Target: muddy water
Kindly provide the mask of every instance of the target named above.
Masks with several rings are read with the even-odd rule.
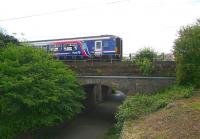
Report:
[[[114,114],[116,106],[116,103],[110,102],[106,102],[97,106],[94,110],[90,111],[89,112],[84,114],[79,117],[73,122],[69,125],[66,125],[66,127],[62,129],[62,131],[57,135],[52,138],[57,139],[103,139],[106,132],[113,126],[114,122]]]
[[[105,135],[105,134],[114,124],[114,114],[121,101],[121,96],[118,94],[113,96],[107,101],[97,105],[96,107],[76,117],[73,121],[65,123],[56,127],[51,128],[40,132],[35,135],[27,136],[22,139],[103,139]]]

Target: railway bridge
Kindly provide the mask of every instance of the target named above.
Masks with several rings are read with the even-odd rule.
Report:
[[[137,93],[151,93],[156,92],[165,88],[169,86],[175,82],[175,77],[150,77],[132,76],[78,76],[79,79],[85,90],[86,93],[87,91],[87,96],[89,105],[93,105],[103,101],[115,91],[117,90],[121,91],[127,95],[133,95]]]
[[[115,61],[105,62],[97,61],[99,62],[91,61],[75,61],[69,62],[65,61],[64,63],[68,65],[72,70],[78,73],[78,77],[85,90],[87,97],[91,104],[96,104],[102,101],[107,98],[114,91],[118,90],[122,92],[126,95],[133,95],[136,93],[151,93],[156,92],[169,86],[175,82],[175,61],[158,61],[154,63],[154,70],[151,75],[152,77],[143,76],[138,66],[130,62]]]

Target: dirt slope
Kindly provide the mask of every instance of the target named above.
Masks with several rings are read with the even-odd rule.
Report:
[[[121,139],[200,139],[200,93],[199,91],[196,95],[191,98],[187,99],[178,100],[172,103],[171,103],[165,108],[161,110],[144,117],[141,118],[137,120],[131,120],[126,122],[123,129],[121,137],[123,138]]]

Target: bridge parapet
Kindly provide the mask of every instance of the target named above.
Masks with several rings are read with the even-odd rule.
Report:
[[[142,72],[140,70],[138,66],[132,63],[125,63],[117,61],[113,62],[101,62],[83,61],[73,61],[71,62],[65,62],[65,64],[69,65],[72,70],[76,71],[78,75],[85,76],[96,76],[94,75],[103,76],[142,76]],[[173,61],[158,61],[154,63],[154,67],[155,67],[151,76],[166,76],[168,77],[175,76],[175,62]]]
[[[108,86],[116,90],[119,90],[125,93],[125,94],[144,93],[151,93],[159,91],[167,87],[168,87],[175,82],[175,77],[146,77],[128,76],[78,76],[79,80],[81,81],[82,85],[94,84],[98,84]]]

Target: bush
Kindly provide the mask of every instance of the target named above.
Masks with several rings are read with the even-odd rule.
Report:
[[[19,44],[19,41],[15,38],[14,37],[1,32],[0,33],[0,49],[3,48],[5,48],[9,43],[18,44]]]
[[[135,58],[135,59],[140,61],[144,59],[147,59],[151,61],[152,63],[155,57],[156,59],[157,54],[154,50],[148,47],[144,47],[146,48],[141,49],[136,53]]]
[[[136,53],[135,59],[134,57],[136,65],[138,65],[140,69],[143,73],[143,75],[148,76],[146,75],[150,75],[153,71],[154,68],[153,63],[154,58],[158,55],[157,54],[153,49],[149,48],[144,48],[140,50]]]
[[[175,41],[174,51],[175,55],[176,65],[176,74],[177,80],[179,84],[193,84],[197,86],[198,88],[200,85],[200,20],[198,20],[195,24],[184,27],[179,31],[179,36]]]
[[[24,132],[28,130],[34,130],[43,127],[55,125],[65,120],[70,120],[75,115],[80,112],[83,107],[81,102],[84,98],[84,94],[82,89],[77,81],[76,76],[68,67],[62,63],[53,59],[52,56],[44,52],[43,50],[35,49],[28,47],[9,47],[0,52],[0,138],[8,138],[12,137],[21,132]]]
[[[154,68],[153,64],[149,59],[145,58],[144,59],[136,61],[136,63],[139,67],[139,68],[143,73],[143,75],[147,76],[151,74],[152,73]]]
[[[117,121],[116,128],[120,131],[123,125],[124,121],[128,120],[129,119],[136,119],[143,115],[145,115],[149,113],[157,110],[164,107],[169,103],[176,99],[182,98],[186,98],[191,96],[193,92],[193,87],[174,86],[170,87],[170,88],[158,93],[152,95],[140,94],[134,96],[130,96],[124,101],[122,105],[121,104],[118,111],[116,114],[116,119]]]

